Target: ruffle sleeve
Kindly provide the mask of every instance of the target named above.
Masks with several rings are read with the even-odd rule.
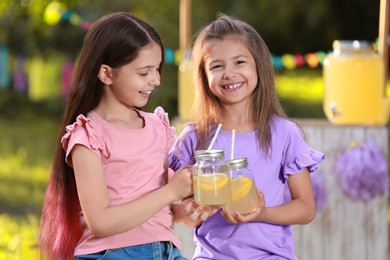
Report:
[[[70,155],[70,153],[74,146],[77,144],[83,145],[89,149],[100,157],[107,156],[106,151],[105,153],[104,145],[96,130],[94,128],[91,120],[83,115],[79,115],[76,119],[76,122],[66,127],[66,132],[61,139],[62,148],[66,151],[66,155],[65,159],[68,164],[72,167],[72,161]]]
[[[168,162],[169,168],[174,169],[172,170],[176,171],[183,166],[187,164],[181,161],[179,156],[176,153],[172,152],[173,153],[169,153],[168,158]]]
[[[168,113],[166,113],[162,107],[158,106],[154,111],[154,113],[162,122],[166,130],[167,141],[167,145],[166,147],[167,151],[171,148],[174,143],[175,143],[176,139],[175,135],[176,131],[175,127],[170,125],[169,116],[168,118]]]
[[[196,146],[198,142],[198,137],[195,131],[193,126],[186,126],[182,131],[180,137],[176,141],[169,152],[168,161],[168,166],[175,171],[184,166],[191,165],[195,165],[194,153]]]
[[[283,170],[284,174],[288,175],[289,174],[295,174],[301,172],[307,167],[310,173],[315,171],[318,167],[319,166],[317,165],[325,159],[325,155],[324,154],[314,150],[311,150],[307,152],[297,156],[293,161],[289,162],[288,162],[283,166]]]

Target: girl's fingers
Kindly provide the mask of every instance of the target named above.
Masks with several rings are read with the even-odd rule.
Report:
[[[192,203],[187,203],[187,204],[184,209],[186,214],[189,214],[191,211],[192,207]]]
[[[203,210],[201,207],[200,207],[196,208],[197,209],[193,208],[194,210],[194,211],[191,215],[190,217],[193,221],[198,220],[198,219],[201,214]]]
[[[210,214],[213,215],[216,213],[218,213],[216,212],[220,209],[218,208],[213,207],[212,209],[211,207]]]
[[[186,202],[184,209],[185,214],[194,221],[199,220],[204,221],[209,217],[215,214],[219,209],[220,208],[212,207],[205,207],[205,208],[198,205],[193,199],[189,200],[185,199],[182,203],[184,204]]]
[[[209,213],[206,211],[204,211],[201,216],[200,218],[203,222],[204,221],[209,217]]]
[[[227,222],[231,224],[237,224],[237,222],[233,216],[228,210],[225,209],[221,211],[221,213]]]

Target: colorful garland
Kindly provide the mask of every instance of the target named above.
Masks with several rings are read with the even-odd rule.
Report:
[[[44,20],[48,25],[52,25],[53,26],[57,24],[61,21],[68,21],[73,25],[78,27],[83,30],[89,30],[89,29],[93,23],[93,22],[87,20],[83,20],[77,13],[67,9],[66,5],[63,3],[55,1],[53,1],[46,7],[44,15]]]

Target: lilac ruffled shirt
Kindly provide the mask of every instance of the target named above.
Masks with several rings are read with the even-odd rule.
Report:
[[[272,139],[272,154],[269,158],[264,156],[258,147],[256,132],[252,132],[241,134],[236,132],[234,158],[247,157],[249,164],[249,169],[253,171],[256,185],[264,194],[267,207],[277,206],[285,203],[290,200],[287,183],[288,175],[293,175],[302,172],[306,166],[311,173],[316,170],[319,163],[324,160],[324,154],[314,150],[303,140],[300,130],[296,124],[283,118],[275,118],[273,122]],[[194,241],[197,246],[193,259],[222,259],[226,260],[249,259],[297,259],[294,253],[294,239],[291,225],[276,225],[260,222],[252,222],[234,225],[229,223],[218,213],[210,217],[199,226],[195,228]],[[182,132],[180,137],[172,148],[169,155],[169,165],[174,171],[182,166],[195,164],[194,155],[198,142],[198,138],[193,126],[187,126]],[[221,130],[212,149],[224,149],[226,158],[230,158],[232,133]]]

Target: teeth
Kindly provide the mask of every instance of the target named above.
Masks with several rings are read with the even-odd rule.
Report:
[[[240,86],[242,84],[238,83],[237,84],[226,86],[224,87],[227,89],[234,89]]]
[[[142,94],[151,94],[152,91],[150,90],[148,91],[141,91]]]

